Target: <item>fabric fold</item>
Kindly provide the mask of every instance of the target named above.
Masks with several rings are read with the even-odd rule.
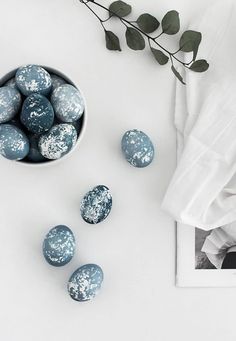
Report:
[[[206,74],[197,75],[190,72],[186,73],[187,86],[183,87],[177,83],[176,93],[175,122],[177,133],[181,135],[184,147],[176,170],[168,188],[161,207],[179,222],[207,230],[213,229],[232,222],[236,219],[236,89],[236,73],[227,69],[222,73],[222,57],[224,57],[224,62],[229,64],[227,58],[233,58],[233,55],[222,55],[221,51],[225,51],[230,41],[229,35],[234,31],[236,18],[235,5],[232,0],[217,4],[207,12],[202,20],[204,33],[208,35],[200,55],[209,55],[211,68]],[[214,24],[220,13],[224,19],[220,29],[215,34],[215,41],[218,45],[219,50],[215,50],[215,46],[212,41],[213,32],[215,28]],[[214,49],[214,53],[208,50],[208,44]]]

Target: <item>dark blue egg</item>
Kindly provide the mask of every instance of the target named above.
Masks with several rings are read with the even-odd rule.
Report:
[[[45,158],[53,160],[60,158],[66,154],[75,146],[77,139],[77,134],[76,130],[73,125],[69,124],[57,124],[50,129],[50,131],[40,137],[39,142],[39,148],[40,152]]]
[[[51,265],[58,267],[63,266],[69,262],[70,262],[74,255],[75,251],[75,239],[72,231],[66,226],[62,225],[58,225],[50,230],[46,236],[43,243],[43,254],[47,262]]]
[[[84,102],[80,91],[73,86],[69,84],[65,84],[56,88],[53,92],[51,98],[51,102],[53,106],[56,115],[61,121],[69,123],[75,122],[77,120],[81,117],[84,111]]]
[[[30,146],[29,152],[27,156],[27,160],[28,160],[32,162],[41,162],[48,161],[42,155],[39,150],[38,144],[39,140],[39,136],[37,135],[30,135],[29,137],[28,135]]]
[[[26,98],[23,104],[21,113],[20,117],[22,122],[27,129],[31,132],[36,134],[40,134],[45,132],[49,130],[52,126],[54,119],[54,112],[51,104],[48,99],[44,96],[39,94],[32,94]]]
[[[45,96],[49,94],[51,90],[52,83],[50,75],[45,69],[37,65],[27,65],[21,67],[17,70],[15,78],[16,80],[16,84],[19,90],[26,96],[28,96],[34,93],[45,95]]]
[[[51,92],[52,90],[52,93],[55,89],[64,84],[66,84],[66,81],[62,78],[54,74],[51,74],[52,86]]]
[[[17,127],[13,125],[7,124],[1,124],[0,127],[0,154],[6,158],[12,160],[20,160],[24,158],[25,158],[29,151],[29,143],[28,139],[24,133]]]
[[[5,86],[0,88],[0,123],[4,123],[10,121],[18,112],[20,108],[21,104],[21,97],[20,92],[16,89],[12,87],[8,86]]]
[[[153,160],[154,156],[154,148],[152,143],[150,139],[144,132],[134,129],[135,130],[130,130],[125,133],[122,139],[121,145],[122,149],[122,151],[127,161],[132,165],[136,167],[141,168],[148,166]]]
[[[81,302],[90,300],[94,298],[100,290],[104,277],[102,269],[98,265],[94,264],[86,264],[77,269],[71,276],[68,282],[68,291],[72,299]]]
[[[82,200],[80,207],[81,216],[87,223],[94,224],[100,223],[102,221],[108,216],[111,210],[112,206],[112,198],[111,194],[109,190],[106,186],[102,185],[95,186],[92,190],[85,194],[85,195]]]

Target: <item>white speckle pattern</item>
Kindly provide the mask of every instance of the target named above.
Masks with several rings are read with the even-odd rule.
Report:
[[[73,148],[76,143],[77,139],[77,134],[76,130],[73,125],[69,124],[59,124],[52,127],[49,132],[39,138],[39,149],[42,155],[46,158],[54,160],[60,158],[66,154]]]
[[[26,136],[20,129],[13,125],[7,124],[1,124],[0,127],[0,154],[6,158],[12,160],[20,160],[22,159],[28,154],[29,150],[29,142],[27,137]]]
[[[92,190],[85,194],[85,195],[82,200],[80,207],[81,216],[87,223],[94,224],[100,223],[102,221],[108,216],[111,210],[112,206],[112,198],[111,194],[109,190],[106,186],[102,185],[95,186]]]
[[[121,144],[123,153],[127,161],[132,165],[136,167],[141,168],[148,166],[152,161],[154,157],[154,148],[152,143],[150,139],[146,134],[141,131],[134,129],[135,130],[130,130],[125,133],[122,139],[122,140]]]
[[[66,226],[62,225],[58,225],[50,230],[46,236],[43,243],[43,254],[47,262],[51,265],[59,267],[59,266],[63,266],[69,262],[73,258],[75,251],[75,239],[73,234],[71,230]]]
[[[75,122],[77,120],[81,117],[84,111],[84,102],[79,90],[73,86],[69,84],[65,84],[56,88],[53,92],[51,98],[51,102],[53,106],[56,115],[61,121],[69,123]]]
[[[51,90],[52,83],[50,74],[43,68],[37,65],[27,65],[19,68],[16,73],[16,78],[15,76],[17,86],[24,95],[27,96],[33,93],[38,93],[44,95],[48,95]]]
[[[102,282],[104,277],[102,269],[98,265],[94,264],[86,264],[75,271],[70,278],[68,284],[68,291],[72,299],[76,300],[81,302],[90,300],[94,298],[100,290]]]
[[[0,123],[4,123],[7,122],[13,118],[18,112],[20,108],[21,104],[21,97],[20,92],[16,89],[12,87],[8,86],[5,86],[0,88]]]
[[[43,133],[47,131],[52,127],[54,119],[54,113],[53,108],[51,104],[48,99],[44,96],[39,94],[32,94],[26,98],[23,104],[21,113],[20,117],[23,124],[30,132],[34,133],[39,134]]]

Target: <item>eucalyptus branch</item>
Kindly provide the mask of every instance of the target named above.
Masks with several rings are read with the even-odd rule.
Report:
[[[181,37],[179,43],[179,50],[172,52],[158,42],[158,38],[164,34],[169,35],[173,35],[179,32],[180,27],[179,14],[173,10],[166,13],[161,22],[162,31],[154,37],[149,33],[152,33],[158,29],[160,25],[159,21],[153,16],[147,13],[141,14],[136,21],[123,18],[130,14],[132,10],[131,6],[122,1],[115,1],[108,8],[97,2],[92,0],[78,0],[82,3],[92,12],[99,21],[105,31],[106,47],[111,50],[121,51],[119,38],[111,31],[107,30],[104,24],[113,17],[118,18],[122,24],[126,27],[126,42],[129,47],[134,50],[143,50],[145,47],[145,39],[148,41],[149,47],[156,61],[161,65],[166,65],[170,59],[171,65],[171,69],[176,77],[184,84],[185,84],[182,77],[176,69],[174,65],[174,61],[186,68],[196,72],[203,72],[208,69],[209,65],[205,59],[196,60],[199,46],[201,42],[202,36],[200,32],[193,31],[189,30],[184,32]],[[187,63],[178,58],[176,55],[179,51],[186,52],[192,52],[193,56],[191,61]],[[109,14],[108,18],[103,20],[92,8],[89,3],[102,9]]]

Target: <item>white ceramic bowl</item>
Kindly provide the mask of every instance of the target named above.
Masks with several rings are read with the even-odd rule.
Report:
[[[72,85],[78,89],[83,97],[85,109],[83,114],[80,120],[82,120],[82,123],[79,135],[75,145],[69,152],[59,159],[54,160],[50,160],[42,162],[33,162],[21,160],[17,161],[7,160],[10,162],[15,162],[15,163],[27,166],[36,167],[51,166],[63,161],[67,159],[80,144],[84,135],[86,129],[87,123],[87,107],[86,100],[79,86],[74,83],[70,78],[61,72],[57,70],[47,66],[41,66],[50,73],[54,74],[64,79],[67,83]],[[15,76],[15,74],[18,68],[17,68],[9,72],[8,73],[0,79],[0,87],[4,85],[8,81]]]

